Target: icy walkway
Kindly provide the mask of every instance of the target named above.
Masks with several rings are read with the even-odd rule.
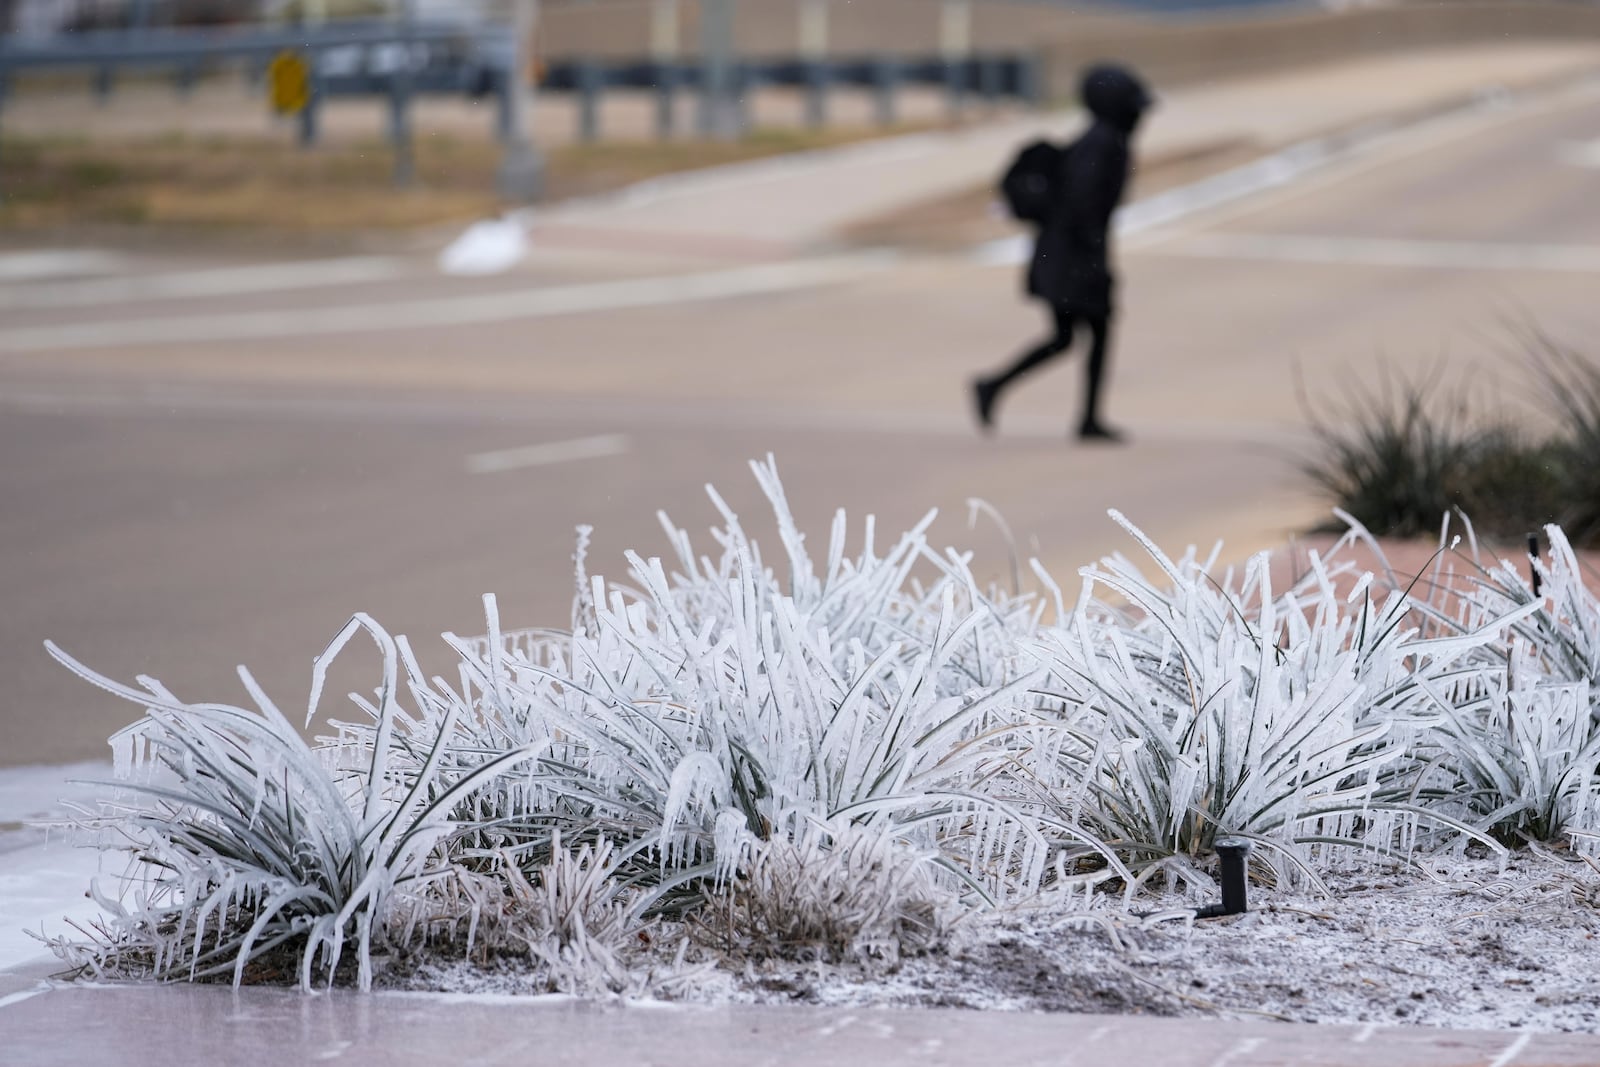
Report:
[[[447,1064],[632,1065],[710,1067],[819,1064],[870,1067],[965,1065],[1159,1065],[1163,1067],[1258,1067],[1303,1064],[1361,1067],[1576,1067],[1600,1062],[1600,1038],[1570,1035],[1432,1031],[1413,1028],[1339,1027],[1072,1015],[758,1007],[706,1008],[653,1004],[605,1006],[553,998],[531,1000],[453,995],[332,994],[311,997],[260,989],[238,993],[215,987],[132,988],[78,987],[37,996],[0,994],[0,1041],[8,1067],[46,1067],[114,1062],[125,1067],[258,1062],[363,1065]]]

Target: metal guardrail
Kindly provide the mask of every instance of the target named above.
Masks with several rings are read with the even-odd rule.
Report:
[[[0,38],[0,107],[14,73],[31,71],[84,69],[94,71],[96,92],[105,97],[113,90],[116,71],[170,67],[177,73],[180,90],[191,86],[200,68],[222,61],[241,60],[260,69],[269,58],[289,51],[307,57],[312,79],[311,94],[299,112],[301,141],[309,144],[317,139],[319,110],[323,98],[341,90],[334,63],[334,77],[325,81],[323,73],[340,54],[379,54],[390,57],[378,72],[363,62],[361,72],[365,78],[377,73],[377,82],[348,86],[351,91],[387,93],[391,98],[394,137],[407,136],[409,97],[420,91],[506,91],[515,51],[504,27],[425,21],[362,20],[303,26],[261,26],[177,29],[161,28],[75,33],[40,39]],[[448,74],[440,78],[441,56]]]
[[[300,140],[307,145],[318,139],[320,105],[338,94],[387,97],[398,183],[408,182],[411,172],[410,103],[419,92],[495,97],[494,133],[509,144],[516,138],[518,49],[514,30],[502,24],[409,20],[362,20],[308,25],[94,31],[41,39],[0,38],[0,111],[13,75],[27,71],[84,69],[93,72],[95,91],[104,97],[113,91],[118,70],[173,68],[180,91],[189,91],[204,67],[239,60],[258,75],[272,58],[288,52],[304,58],[309,85],[298,111]],[[764,86],[800,87],[805,92],[807,120],[814,126],[826,123],[831,92],[844,86],[873,92],[877,121],[887,125],[896,121],[898,92],[907,85],[942,86],[954,113],[973,95],[994,102],[1006,97],[1037,105],[1043,85],[1036,57],[1015,54],[967,55],[960,57],[829,56],[803,59],[639,60],[564,60],[547,65],[540,79],[540,90],[577,94],[579,138],[592,141],[600,136],[601,99],[608,90],[626,88],[655,92],[657,132],[664,137],[675,133],[677,94],[694,92],[700,106],[700,130],[708,135],[723,132],[730,107],[735,128],[747,127],[750,92]]]
[[[361,20],[323,23],[312,26],[261,26],[83,32],[33,39],[0,37],[0,70],[116,66],[167,66],[221,59],[268,56],[287,50],[318,52],[339,48],[408,44],[479,42],[504,34],[505,28],[486,24],[473,26],[452,23]]]

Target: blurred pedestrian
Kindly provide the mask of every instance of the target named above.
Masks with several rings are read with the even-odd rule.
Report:
[[[1131,165],[1130,139],[1153,98],[1135,73],[1110,63],[1089,68],[1082,80],[1082,99],[1093,120],[1087,131],[1065,149],[1036,144],[1023,152],[1002,185],[1015,213],[1034,222],[1039,229],[1027,280],[1027,292],[1047,304],[1053,320],[1054,334],[999,374],[975,379],[972,390],[978,420],[985,432],[993,428],[995,406],[1003,389],[1016,379],[1068,350],[1080,322],[1089,330],[1090,345],[1079,439],[1117,443],[1123,436],[1101,420],[1100,406],[1114,312],[1114,280],[1109,261],[1110,220],[1122,197]]]

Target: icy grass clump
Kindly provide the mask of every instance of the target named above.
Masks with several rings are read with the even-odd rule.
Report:
[[[361,988],[372,984],[371,948],[395,891],[429,877],[426,862],[453,827],[445,816],[458,799],[528,755],[520,750],[499,754],[449,783],[440,782],[438,745],[406,780],[391,774],[395,721],[403,716],[396,701],[398,648],[384,631],[364,615],[355,617],[316,666],[318,681],[332,656],[362,627],[371,633],[384,653],[385,677],[373,710],[381,718],[359,775],[347,781],[336,774],[331,750],[311,748],[242,667],[239,674],[258,710],[181,701],[155,679],[141,677],[142,692],[97,675],[50,643],[51,655],[85,679],[146,709],[144,717],[112,738],[123,795],[86,819],[90,827],[119,833],[138,862],[135,875],[115,899],[97,894],[108,916],[89,943],[55,945],[66,960],[98,972],[141,970],[158,979],[202,979],[230,973],[237,986],[249,964],[280,950],[298,953],[298,984],[308,989],[318,968],[332,980],[348,942],[354,942]]]
[[[1574,836],[1582,847],[1591,848],[1600,836],[1600,599],[1586,582],[1577,557],[1560,526],[1547,526],[1548,559],[1529,560],[1537,585],[1505,559],[1490,567],[1480,562],[1475,539],[1469,555],[1454,553],[1452,559],[1463,562],[1463,575],[1440,564],[1430,580],[1435,592],[1426,606],[1430,626],[1444,635],[1489,627],[1503,627],[1501,638],[1480,651],[1488,666],[1474,687],[1453,694],[1448,713],[1422,741],[1437,748],[1424,786],[1438,801],[1463,803],[1466,815],[1503,841],[1556,841]]]
[[[825,562],[811,559],[770,462],[754,469],[776,515],[782,554],[770,565],[718,495],[717,558],[700,556],[669,522],[675,568],[630,553],[626,585],[587,576],[581,535],[573,630],[503,632],[490,596],[485,638],[444,637],[461,657],[455,681],[424,677],[407,643],[357,615],[316,663],[309,724],[330,662],[363,630],[381,649],[384,678],[371,696],[351,695],[362,716],[309,746],[245,674],[257,711],[181,702],[151,679],[135,691],[56,655],[84,677],[146,708],[145,718],[117,738],[128,796],[89,821],[120,833],[143,866],[91,943],[56,942],[58,953],[105,974],[141,972],[167,979],[270,976],[293,953],[301,986],[335,974],[347,941],[357,945],[359,983],[371,983],[374,950],[448,944],[525,962],[545,988],[582,991],[639,989],[638,946],[669,929],[736,957],[890,961],[935,946],[963,908],[1018,905],[1101,915],[1114,888],[1125,906],[1152,877],[1209,894],[1200,868],[1217,835],[1244,835],[1257,842],[1256,876],[1317,886],[1334,852],[1401,859],[1475,839],[1502,853],[1509,829],[1545,836],[1595,831],[1593,694],[1600,619],[1566,552],[1545,569],[1549,597],[1491,574],[1470,598],[1426,602],[1330,558],[1278,594],[1263,558],[1213,580],[1213,559],[1170,558],[1128,526],[1155,563],[1154,581],[1119,556],[1084,571],[1084,591],[1071,613],[1039,568],[1051,600],[979,586],[968,556],[928,545],[929,515],[879,555],[870,518],[853,555],[843,514],[834,519]]]
[[[1315,875],[1320,854],[1335,847],[1402,856],[1439,831],[1474,832],[1441,810],[1425,810],[1411,798],[1416,736],[1451,710],[1442,693],[1485,670],[1473,658],[1500,633],[1493,620],[1449,640],[1420,638],[1406,594],[1393,590],[1380,603],[1368,574],[1342,595],[1337,582],[1347,571],[1312,555],[1309,572],[1281,595],[1272,591],[1268,556],[1253,557],[1239,576],[1211,577],[1215,560],[1171,559],[1116,515],[1155,561],[1161,582],[1152,582],[1121,555],[1084,570],[1084,597],[1066,626],[1041,635],[1077,743],[1061,748],[1053,792],[1077,818],[1147,878],[1160,872],[1181,879],[1191,860],[1208,854],[1217,836],[1242,836],[1257,843],[1256,862],[1281,883]],[[1096,592],[1103,586],[1125,605],[1112,609]]]
[[[393,939],[408,955],[423,956],[432,948],[460,947],[468,959],[480,963],[514,960],[529,981],[549,992],[590,993],[632,993],[641,989],[635,966],[651,938],[651,924],[639,923],[630,893],[620,888],[615,876],[614,849],[608,842],[569,849],[555,841],[548,860],[527,877],[514,864],[504,864],[483,875],[458,864],[414,894],[404,894],[397,900],[391,923]]]
[[[806,827],[793,837],[751,842],[739,863],[740,877],[710,900],[697,921],[706,943],[730,957],[808,959],[830,962],[867,961],[897,962],[902,954],[919,954],[942,943],[954,918],[950,895],[940,891],[931,866],[935,853],[915,849],[888,835],[845,825],[834,828]]]
[[[949,890],[992,898],[1037,883],[1059,838],[1081,836],[1067,824],[1046,833],[1038,816],[1017,811],[998,790],[978,787],[1008,760],[1009,735],[1032,719],[1028,689],[1043,676],[1019,642],[1038,628],[1034,601],[980,590],[963,556],[935,553],[926,542],[927,517],[879,556],[869,520],[863,548],[848,556],[844,515],[835,519],[825,570],[817,571],[791,518],[773,467],[755,467],[777,515],[786,566],[781,579],[713,491],[724,518],[719,559],[696,558],[685,534],[667,524],[681,570],[670,578],[660,560],[629,555],[631,586],[582,579],[574,633],[500,633],[495,603],[486,598],[491,633],[476,644],[447,637],[463,656],[463,700],[476,714],[456,717],[444,745],[462,768],[510,743],[535,747],[540,757],[476,793],[458,817],[476,828],[453,853],[461,863],[504,854],[525,865],[542,862],[556,834],[575,842],[602,835],[619,845],[620,875],[628,885],[648,888],[645,907],[679,915],[740,874],[746,842],[796,841],[812,822],[869,831],[931,856]],[[418,724],[419,735],[443,737],[436,715]]]

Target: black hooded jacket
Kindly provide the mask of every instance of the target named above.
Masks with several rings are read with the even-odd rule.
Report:
[[[1096,318],[1111,315],[1113,281],[1109,263],[1109,228],[1112,215],[1122,197],[1130,167],[1129,139],[1152,100],[1137,76],[1117,66],[1098,66],[1085,74],[1082,90],[1084,104],[1094,118],[1088,130],[1063,153],[1059,205],[1041,228],[1028,278],[1028,292],[1070,312]]]

